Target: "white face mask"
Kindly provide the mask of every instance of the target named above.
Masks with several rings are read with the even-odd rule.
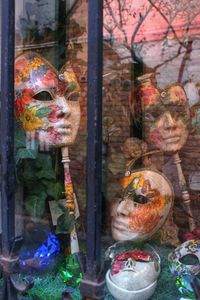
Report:
[[[140,290],[147,287],[156,281],[159,275],[160,271],[160,257],[153,248],[149,245],[144,243],[142,247],[136,245],[131,241],[125,241],[116,243],[108,248],[105,254],[106,258],[112,259],[110,271],[110,280],[117,286],[125,290],[130,291],[135,291]]]
[[[42,57],[35,53],[31,52],[26,52],[15,59],[15,91],[16,95],[15,102],[15,111],[18,122],[19,121],[26,133],[27,141],[27,145],[31,146],[35,138],[39,140],[40,144],[41,150],[47,149],[51,146],[67,146],[73,144],[77,134],[80,122],[80,106],[79,102],[80,94],[80,88],[75,75],[71,67],[66,63],[59,74],[52,65]]]
[[[173,190],[168,180],[161,173],[147,169],[138,169],[129,176],[125,176],[121,181],[124,191],[123,199],[118,199],[113,202],[111,209],[111,225],[112,235],[115,240],[120,241],[128,240],[139,241],[147,240],[155,233],[159,230],[165,221],[173,204]]]

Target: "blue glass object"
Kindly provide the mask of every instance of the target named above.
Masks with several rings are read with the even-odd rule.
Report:
[[[38,248],[34,252],[28,250],[20,254],[19,259],[20,266],[23,268],[29,267],[30,268],[37,269],[48,266],[54,261],[56,256],[60,253],[60,244],[56,236],[51,232],[50,232],[47,237]]]
[[[46,241],[44,241],[35,253],[34,256],[34,258],[46,258],[52,255],[57,254],[60,252],[60,244],[57,238],[54,234],[50,232],[48,236]]]

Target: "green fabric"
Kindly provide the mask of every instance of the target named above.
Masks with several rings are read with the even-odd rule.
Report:
[[[25,298],[27,300],[61,300],[61,296],[62,292],[67,288],[66,284],[64,283],[60,274],[58,274],[54,276],[51,275],[43,277],[39,277],[35,278],[35,282],[33,288],[26,293]],[[71,295],[73,300],[78,300],[82,299],[80,295],[79,289],[75,290],[74,288],[74,292]]]

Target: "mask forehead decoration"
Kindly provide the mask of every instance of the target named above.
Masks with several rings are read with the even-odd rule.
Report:
[[[124,268],[129,267],[130,270],[134,271],[134,267],[135,263],[134,262],[138,261],[143,262],[147,262],[151,261],[151,253],[139,250],[135,250],[135,251],[123,253],[116,256],[112,263],[111,270],[111,274],[114,275],[118,273],[124,269]],[[127,262],[131,262],[130,265],[127,266]]]
[[[63,67],[60,74],[46,59],[36,53],[30,52],[26,52],[15,59],[15,113],[17,119],[25,131],[27,148],[33,148],[35,138],[39,139],[40,146],[41,150],[48,150],[50,146],[56,146],[58,147],[71,145],[74,141],[77,134],[80,121],[80,108],[79,104],[80,92],[80,88],[75,75],[71,66],[67,64]]]
[[[142,117],[144,126],[144,132],[143,132],[145,141],[154,148],[160,149],[161,151],[170,153],[176,152],[182,148],[186,141],[189,133],[190,117],[189,106],[186,94],[182,86],[177,83],[168,86],[162,90],[156,87],[156,86],[152,80],[152,74],[147,74],[138,78],[139,84],[135,93],[135,101],[136,105],[135,110]]]

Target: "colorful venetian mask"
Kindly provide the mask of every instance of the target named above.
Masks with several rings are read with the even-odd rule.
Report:
[[[169,265],[171,271],[175,276],[188,275],[197,275],[200,271],[200,239],[196,239],[198,240],[190,240],[185,242],[179,246],[171,253],[170,253],[168,257]]]
[[[142,169],[134,172],[129,176],[124,177],[121,182],[124,189],[124,195],[122,199],[117,199],[113,202],[111,210],[111,225],[112,235],[115,240],[123,241],[124,240],[138,240],[140,241],[149,239],[164,223],[168,215],[173,203],[173,190],[170,183],[163,175],[158,172],[147,169]]]
[[[144,140],[153,148],[157,148],[164,152],[171,153],[177,152],[182,148],[186,141],[189,133],[190,117],[189,106],[186,94],[183,88],[180,84],[173,84],[162,90],[158,89],[152,82],[152,74],[147,74],[138,78],[140,83],[137,88],[135,96],[136,106],[141,111],[142,115],[144,130]]]
[[[48,150],[49,146],[67,146],[73,144],[76,137],[80,121],[80,107],[79,103],[80,93],[80,88],[75,75],[72,69],[68,64],[64,65],[60,72],[59,72],[47,61],[41,56],[36,53],[30,52],[26,52],[16,58],[15,63],[15,111],[16,117],[25,131],[26,133],[26,143],[28,148],[33,148],[35,138],[39,140],[41,150]]]

